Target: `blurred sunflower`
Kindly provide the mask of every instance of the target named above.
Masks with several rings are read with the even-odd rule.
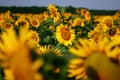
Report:
[[[112,40],[116,38],[118,38],[116,37],[120,35],[120,30],[117,28],[111,28],[107,30],[107,35],[105,35],[109,37],[108,38]]]
[[[26,40],[24,39],[25,41],[23,41],[17,36],[16,32],[12,29],[11,30],[4,32],[0,37],[1,37],[0,46],[0,65],[4,68],[3,72],[4,70],[5,78],[4,76],[5,80],[42,80],[42,77],[40,73],[39,75],[37,71],[38,69],[42,64],[41,63],[41,61],[37,61],[37,63],[35,62],[34,64],[31,60],[30,53],[30,47],[29,47],[26,45],[25,45]],[[22,30],[24,30],[23,27]]]
[[[68,74],[69,79],[70,78],[75,77],[75,80],[77,80],[82,79],[80,78],[86,79],[87,77],[84,66],[84,60],[79,58],[73,58],[75,59],[71,59],[68,65],[68,70],[67,68]]]
[[[99,41],[97,44],[90,41],[91,40],[85,39],[79,39],[79,42],[75,44],[75,45],[74,47],[70,47],[69,49],[71,53],[78,56],[78,58],[71,59],[71,60],[68,66],[68,74],[69,72],[68,77],[75,77],[76,80],[78,80],[82,78],[87,78],[86,71],[86,65],[85,67],[86,62],[85,64],[86,59],[90,57],[91,55],[96,54],[103,54],[107,56],[107,54],[108,50],[107,52],[108,48],[107,50],[108,43],[108,39],[101,36],[98,41]]]
[[[29,22],[25,19],[22,18],[17,20],[16,19],[15,23],[17,26],[24,27],[29,27]]]
[[[27,41],[27,45],[32,46],[30,47],[34,47],[38,45],[40,40],[40,37],[39,37],[37,32],[32,30],[28,32],[30,33],[27,35],[29,35]]]
[[[47,11],[46,12],[39,14],[38,14],[31,16],[36,18],[37,18],[37,19],[40,23],[48,19],[49,17],[49,15]]]
[[[0,14],[0,24],[2,24],[5,20],[2,14]]]
[[[37,18],[33,18],[33,17],[29,19],[30,23],[32,26],[37,28],[40,24],[39,20]]]
[[[8,11],[3,14],[4,19],[10,21],[8,20],[13,21],[14,21],[11,15],[11,13],[9,9]]]
[[[56,34],[55,32],[56,39],[57,39],[59,43],[66,45],[64,46],[72,45],[72,43],[75,38],[74,30],[72,30],[68,27],[66,26],[68,25],[64,25],[62,24],[58,26],[57,25]]]
[[[117,36],[113,39],[112,40],[109,44],[108,48],[106,49],[108,49],[107,52],[108,50],[107,54],[108,52],[107,56],[119,64],[120,64],[120,40],[119,42],[120,38],[120,35]]]
[[[36,54],[43,55],[47,55],[47,53],[51,53],[51,52],[55,54],[56,55],[60,55],[61,56],[62,55],[59,49],[57,49],[49,45],[47,46],[42,46],[38,45],[35,51],[38,53]]]
[[[48,9],[50,12],[51,17],[54,19],[54,22],[59,21],[61,20],[61,16],[59,12],[58,11],[58,10],[55,5],[52,4],[48,6]]]
[[[86,21],[90,21],[91,19],[91,15],[89,11],[89,10],[83,8],[83,10],[82,8],[80,12],[83,17],[84,17]]]
[[[32,30],[28,30],[30,29],[26,27],[21,27],[19,30],[19,39],[25,43],[27,45],[32,48],[38,45],[39,41],[40,41],[40,37],[39,37],[37,32]]]
[[[88,31],[88,35],[89,39],[97,43],[98,43],[99,37],[99,36],[103,35],[107,35],[105,33],[108,29],[106,25],[102,23],[101,23],[97,24],[97,25],[94,29],[89,32]]]
[[[9,22],[3,21],[5,22],[3,22],[1,27],[5,30],[13,29],[13,24]]]
[[[75,20],[73,22],[73,26],[82,26],[82,28],[85,24],[84,25],[84,20],[80,18],[75,18]]]
[[[64,17],[66,18],[64,19],[67,19],[73,15],[70,13],[65,12],[60,14]]]
[[[111,16],[104,16],[106,17],[102,18],[101,22],[105,23],[108,28],[114,27],[113,26],[113,17]]]

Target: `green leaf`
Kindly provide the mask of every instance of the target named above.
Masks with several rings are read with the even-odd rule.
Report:
[[[48,43],[50,39],[50,36],[47,36],[43,39],[45,40],[43,41]]]

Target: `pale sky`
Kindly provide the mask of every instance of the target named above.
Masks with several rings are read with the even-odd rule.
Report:
[[[49,4],[53,4],[61,6],[69,6],[78,7],[82,7],[90,9],[99,9],[104,10],[102,9],[107,10],[116,10],[114,9],[119,10],[120,10],[120,0],[0,0],[0,6],[48,6]]]

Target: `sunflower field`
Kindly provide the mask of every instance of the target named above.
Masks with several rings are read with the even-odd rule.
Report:
[[[9,11],[1,13],[0,14],[0,80],[120,80],[120,75],[119,77],[120,71],[120,11],[117,11],[115,14],[111,15],[92,15],[88,9],[84,8],[77,8],[75,9],[75,13],[67,12],[65,8],[63,7],[58,7],[50,3],[44,12],[35,14],[29,13],[30,14],[22,13],[12,13]]]

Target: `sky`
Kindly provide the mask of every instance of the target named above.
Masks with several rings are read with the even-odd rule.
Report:
[[[9,6],[7,7],[14,6],[48,6],[50,4],[54,4],[60,6],[68,6],[79,7],[83,7],[88,9],[92,9],[107,10],[120,10],[120,0],[0,0],[0,6]]]

